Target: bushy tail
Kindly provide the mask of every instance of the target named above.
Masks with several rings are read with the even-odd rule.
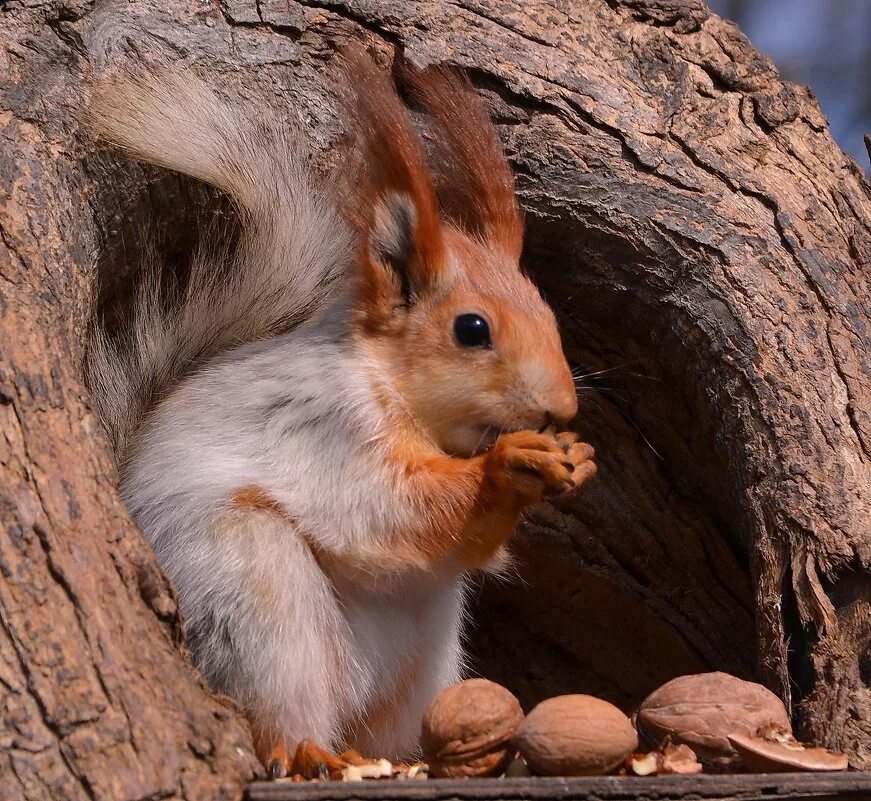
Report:
[[[98,80],[92,94],[91,119],[96,134],[143,160],[193,176],[226,192],[238,208],[242,224],[241,240],[232,254],[203,253],[195,258],[186,290],[177,299],[163,297],[159,265],[145,265],[139,292],[127,327],[120,337],[110,338],[98,322],[91,336],[87,366],[90,389],[120,458],[142,418],[159,394],[200,362],[231,346],[283,332],[307,317],[330,297],[336,279],[344,273],[352,251],[352,237],[328,192],[312,184],[298,137],[289,138],[287,127],[261,108],[246,111],[229,104],[199,80],[189,75],[145,71]]]

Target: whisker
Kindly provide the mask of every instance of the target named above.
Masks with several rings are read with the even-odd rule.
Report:
[[[622,388],[603,386],[596,385],[588,386],[576,383],[576,388],[578,391],[603,392],[626,392]]]
[[[647,446],[660,461],[664,462],[665,460],[652,444],[632,417],[617,407],[621,416],[630,423]]]
[[[610,374],[642,361],[639,359],[635,359],[609,368],[588,372],[582,372],[584,368],[578,367],[572,370],[572,375],[575,380],[598,379],[605,375]],[[622,378],[627,377],[642,378],[654,381],[661,382],[662,378],[641,372],[632,371],[620,373],[613,377],[618,377]]]
[[[619,403],[611,403],[610,406],[625,422],[629,423],[647,447],[661,462],[665,461],[663,457],[653,445],[630,413],[625,410]],[[586,390],[585,397],[585,402],[589,403],[593,408],[604,414],[608,414],[608,409],[592,397],[591,394],[607,388],[595,387],[577,387],[579,392]],[[621,398],[620,395],[611,391],[614,395],[625,403],[629,403],[630,399],[626,396]]]
[[[615,371],[641,362],[641,359],[633,359],[617,365],[586,373],[589,376],[595,376]],[[576,373],[581,370],[586,369],[582,366],[578,366],[571,372]]]
[[[607,376],[602,376],[586,374],[573,376],[576,381],[581,380],[590,380],[594,381],[601,380],[606,377],[612,379],[616,379],[639,378],[662,383],[663,379],[659,377],[647,374],[634,372],[617,373]]]
[[[472,452],[477,454],[481,446],[487,436],[489,429],[489,427],[483,430],[481,435]]]

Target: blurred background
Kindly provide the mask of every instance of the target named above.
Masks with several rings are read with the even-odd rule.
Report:
[[[707,0],[708,6],[718,15],[736,22],[757,48],[771,57],[786,80],[810,86],[829,120],[833,135],[843,150],[854,158],[869,176],[871,167],[863,136],[871,133],[871,0]]]

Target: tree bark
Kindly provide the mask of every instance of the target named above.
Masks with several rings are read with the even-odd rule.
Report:
[[[478,596],[472,647],[478,670],[515,688],[527,704],[558,691],[592,691],[628,707],[674,674],[715,668],[762,680],[789,702],[804,737],[851,752],[854,766],[871,767],[871,372],[868,343],[871,192],[859,168],[839,151],[809,90],[782,83],[772,65],[735,29],[694,0],[304,0],[232,0],[209,2],[51,0],[35,5],[12,0],[0,9],[0,126],[0,402],[4,436],[0,443],[0,686],[4,695],[0,784],[11,798],[187,798],[237,795],[253,769],[248,733],[229,705],[210,696],[177,652],[178,621],[171,590],[115,496],[109,449],[88,406],[79,371],[85,328],[98,284],[105,304],[123,304],[143,244],[156,237],[162,254],[179,264],[192,249],[201,216],[222,204],[193,183],[94,149],[79,120],[88,72],[134,55],[194,68],[248,102],[268,102],[302,118],[328,161],[339,132],[329,77],[337,44],[362,37],[385,60],[455,64],[466,69],[489,101],[517,175],[527,226],[526,264],[559,314],[570,359],[591,374],[582,392],[579,429],[601,454],[597,485],[534,514],[516,543],[519,583],[484,583]]]
[[[87,5],[26,7],[13,3],[0,9],[0,261],[0,648],[0,796],[4,799],[54,799],[58,801],[237,798],[257,770],[248,729],[229,702],[213,697],[181,654],[180,626],[172,589],[116,496],[111,454],[83,389],[79,367],[101,240],[96,221],[105,211],[96,207],[73,115],[82,100],[83,64],[80,41],[70,26],[86,17]]]

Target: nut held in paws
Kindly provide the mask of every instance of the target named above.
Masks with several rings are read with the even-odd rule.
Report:
[[[637,734],[628,717],[609,702],[587,695],[567,695],[544,700],[533,709],[519,728],[516,739],[517,747],[531,769],[538,774],[567,776],[600,775],[607,773],[622,763],[626,757],[636,749],[638,744]]]
[[[430,704],[423,716],[420,744],[432,776],[450,778],[497,775],[503,772],[514,753],[511,743],[517,729],[523,720],[523,712],[517,699],[501,685],[482,679],[470,679],[454,685],[441,692]]]

